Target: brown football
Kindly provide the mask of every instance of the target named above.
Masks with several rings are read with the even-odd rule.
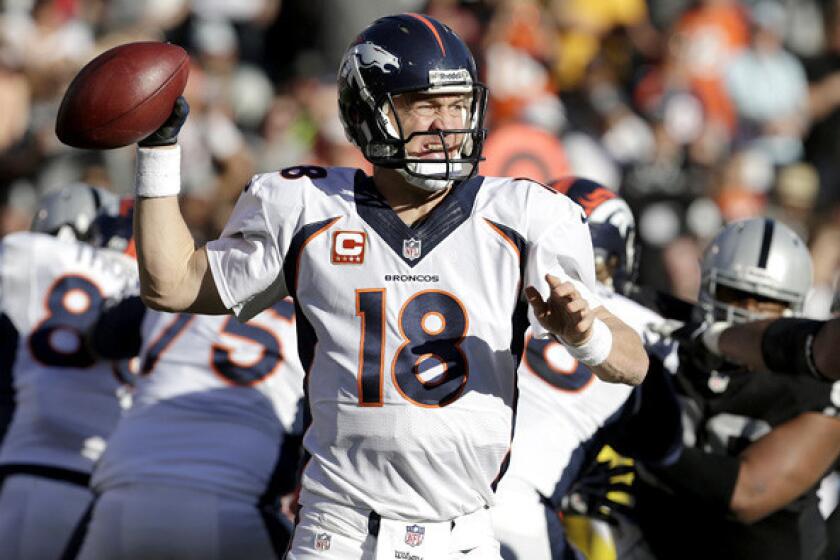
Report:
[[[170,114],[177,98],[183,93],[189,74],[189,56],[183,48],[172,44],[156,42],[136,42],[118,46],[99,55],[82,68],[67,88],[60,106],[56,122],[56,134],[62,142],[73,147],[89,149],[109,149],[130,145],[146,137],[162,125]]]

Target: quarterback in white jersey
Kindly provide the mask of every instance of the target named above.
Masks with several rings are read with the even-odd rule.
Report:
[[[297,358],[293,303],[284,299],[244,324],[232,317],[144,312],[139,372],[131,407],[121,419],[91,480],[98,497],[79,559],[200,557],[222,559],[279,557],[288,543],[289,529],[280,526],[279,496],[292,490],[298,461],[287,459],[288,445],[299,447],[302,428],[303,371]],[[125,321],[125,309],[116,308],[116,321]],[[112,330],[112,322],[105,317],[105,328]]]
[[[526,340],[526,350],[519,371],[519,402],[510,468],[497,489],[497,504],[493,511],[494,526],[505,559],[547,560],[577,557],[568,542],[557,514],[565,497],[581,472],[591,463],[607,439],[607,429],[623,421],[638,400],[631,398],[631,393],[642,388],[603,382],[556,341],[535,339],[529,334]],[[617,292],[630,286],[634,279],[637,262],[634,219],[628,204],[604,187],[587,179],[568,177],[551,184],[584,208],[592,236],[599,287],[596,292],[604,306],[638,332],[648,353],[664,361],[673,350],[673,344],[658,333],[665,320],[659,315]]]
[[[45,560],[59,558],[75,527],[93,499],[87,483],[94,464],[100,456],[120,414],[118,393],[126,382],[117,363],[100,360],[88,350],[83,334],[94,322],[105,299],[137,292],[137,266],[134,258],[75,239],[87,237],[90,223],[104,207],[104,200],[116,196],[84,185],[71,185],[45,198],[32,226],[37,232],[9,233],[0,243],[0,307],[16,335],[12,370],[16,404],[13,419],[0,450],[0,558]]]
[[[529,181],[475,176],[485,131],[482,127],[486,90],[478,81],[474,62],[465,44],[447,27],[424,15],[406,14],[378,19],[361,33],[347,51],[338,75],[340,113],[347,132],[374,167],[373,178],[356,169],[297,167],[255,177],[242,194],[221,238],[195,250],[174,198],[179,188],[177,147],[164,147],[186,112],[176,107],[171,122],[140,145],[137,170],[138,214],[137,230],[143,298],[153,307],[208,313],[233,313],[245,320],[288,294],[295,300],[301,362],[306,370],[308,406],[312,419],[303,443],[312,456],[303,474],[299,519],[288,558],[499,558],[487,509],[507,461],[512,427],[516,367],[529,321],[537,337],[557,336],[604,380],[639,384],[648,366],[638,335],[604,308],[593,293],[595,278],[590,236],[581,209],[561,193]]]

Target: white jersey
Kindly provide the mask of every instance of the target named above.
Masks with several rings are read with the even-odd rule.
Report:
[[[627,385],[603,382],[585,366],[573,358],[563,346],[553,341],[535,339],[528,335],[525,356],[519,369],[519,402],[509,470],[500,485],[499,492],[505,491],[507,483],[520,489],[522,481],[546,498],[558,500],[573,480],[583,456],[576,455],[601,427],[618,414],[633,388]],[[655,327],[665,321],[661,316],[631,300],[600,286],[598,293],[605,307],[639,334],[647,351],[660,356],[672,347],[656,333]]]
[[[7,235],[0,244],[0,302],[2,310],[16,330],[18,338],[13,373],[16,406],[13,419],[0,451],[0,464],[36,464],[89,472],[105,447],[105,443],[120,415],[118,391],[124,383],[119,365],[109,361],[97,361],[88,351],[83,339],[84,334],[94,323],[105,300],[136,292],[138,283],[137,264],[132,258],[111,250],[95,248],[85,243],[61,240],[41,233],[20,232]]]
[[[244,318],[289,293],[303,312],[297,316],[302,362],[308,373],[308,404],[312,419],[303,443],[313,457],[305,469],[301,502],[305,505],[309,496],[373,510],[389,518],[434,521],[451,519],[493,503],[493,486],[502,472],[511,437],[516,362],[530,314],[522,289],[533,284],[547,296],[546,272],[574,280],[593,306],[597,306],[591,239],[580,208],[565,196],[531,181],[476,177],[457,186],[420,225],[408,227],[377,193],[370,178],[356,169],[300,167],[255,177],[243,193],[221,238],[207,245],[210,266],[223,303]]]
[[[132,407],[119,423],[94,474],[92,484],[99,492],[130,483],[164,484],[207,491],[257,502],[273,481],[285,433],[302,433],[302,419],[298,414],[303,396],[303,371],[297,356],[293,303],[288,300],[282,300],[247,323],[240,323],[235,317],[176,314],[147,311],[143,323],[143,343],[140,353],[139,379],[136,384]]]

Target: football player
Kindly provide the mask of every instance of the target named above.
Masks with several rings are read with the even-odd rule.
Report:
[[[33,221],[32,231],[8,234],[0,243],[0,309],[12,339],[3,342],[13,354],[2,359],[11,366],[16,404],[13,419],[0,450],[0,558],[43,560],[59,558],[75,527],[93,499],[87,483],[94,463],[98,460],[120,415],[119,392],[126,382],[115,362],[98,359],[85,344],[84,333],[92,326],[105,300],[137,292],[137,266],[134,259],[117,251],[97,248],[90,244],[91,224],[98,214],[118,212],[118,198],[105,190],[74,183],[43,197]]]
[[[302,478],[299,518],[288,558],[497,558],[499,554],[488,511],[496,484],[505,471],[512,429],[516,368],[529,318],[536,338],[556,337],[598,376],[609,382],[640,383],[647,369],[647,357],[637,334],[603,307],[596,295],[591,240],[582,209],[562,194],[530,181],[476,176],[484,138],[485,87],[478,82],[474,60],[464,42],[442,23],[418,13],[381,18],[362,31],[346,52],[338,72],[339,112],[347,134],[375,168],[371,178],[358,169],[300,166],[254,177],[242,194],[221,237],[196,250],[178,207],[180,153],[175,136],[186,115],[185,101],[178,102],[170,121],[140,145],[137,163],[137,236],[143,298],[153,309],[234,315],[245,321],[289,294],[295,301],[301,360],[307,373],[308,406],[312,418],[303,443],[311,456]]]
[[[138,377],[132,392],[132,406],[121,418],[93,474],[91,485],[97,496],[90,523],[85,519],[65,555],[75,558],[218,558],[278,558],[288,543],[292,523],[280,514],[279,497],[290,494],[297,477],[302,424],[303,373],[296,352],[293,304],[285,299],[243,325],[232,317],[160,313],[146,309],[138,296],[109,301],[86,338],[97,356],[118,361],[139,356]],[[128,210],[119,216],[98,216],[92,227],[97,244],[132,251],[132,215]]]
[[[140,353],[139,377],[132,396],[132,405],[120,421],[92,477],[92,486],[98,497],[78,559],[119,559],[214,558],[219,560],[245,558],[280,558],[288,543],[292,523],[280,515],[279,497],[291,493],[296,480],[302,425],[303,372],[297,357],[293,303],[284,299],[243,324],[231,316],[175,314],[146,310],[137,297],[117,303],[102,316],[92,336],[93,345],[101,354],[122,358]],[[142,336],[126,336],[142,322]]]
[[[674,464],[641,467],[636,490],[636,514],[645,537],[653,552],[660,558],[821,559],[826,543],[825,525],[818,508],[816,486],[840,456],[840,390],[814,378],[777,374],[755,375],[708,352],[700,338],[705,326],[686,326],[680,348],[680,365],[675,379],[683,406],[684,448]],[[718,321],[737,323],[800,313],[804,299],[811,286],[811,264],[807,246],[787,226],[769,219],[752,219],[728,225],[711,241],[703,260],[697,319],[709,324]]]
[[[607,439],[607,428],[621,421],[624,403],[633,404],[630,385],[605,383],[578,361],[556,341],[537,339],[528,335],[523,361],[518,370],[519,398],[510,467],[497,489],[497,504],[493,511],[494,528],[502,546],[503,558],[529,560],[575,558],[575,553],[569,548],[558,514],[562,501],[584,468],[591,463]],[[584,208],[592,236],[598,285],[597,293],[604,305],[638,332],[649,352],[664,360],[673,346],[655,332],[654,327],[664,321],[662,317],[616,292],[634,281],[637,265],[634,218],[626,202],[601,185],[589,180],[571,177],[551,184]],[[649,373],[645,384],[653,380]]]

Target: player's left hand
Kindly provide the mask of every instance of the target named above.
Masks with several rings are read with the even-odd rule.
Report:
[[[537,289],[532,286],[527,287],[525,292],[529,302],[533,308],[535,315],[543,327],[572,346],[577,346],[587,342],[592,335],[593,323],[595,316],[593,311],[571,282],[564,282],[552,275],[546,273],[545,277],[550,289],[549,299],[544,300]]]

